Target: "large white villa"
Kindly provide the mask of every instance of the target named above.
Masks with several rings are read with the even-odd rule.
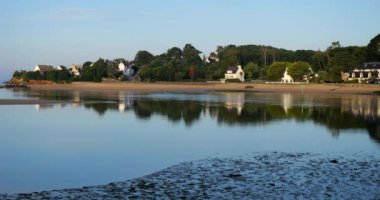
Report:
[[[225,79],[220,80],[223,82],[225,82],[227,80],[235,80],[237,79],[241,81],[242,82],[244,82],[244,76],[245,74],[241,67],[241,65],[236,65],[238,66],[231,66],[228,68],[226,73],[225,74]]]
[[[364,63],[350,72],[343,72],[342,75],[342,79],[345,80],[357,80],[359,84],[360,83],[366,83],[370,81],[370,79],[373,79],[377,81],[378,83],[380,80],[380,62],[371,62],[367,63]]]

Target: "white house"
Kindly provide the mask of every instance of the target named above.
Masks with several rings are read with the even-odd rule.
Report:
[[[76,64],[72,64],[69,69],[70,73],[75,76],[79,76],[81,71],[82,71],[83,66],[81,65]]]
[[[287,69],[286,67],[286,69],[282,78],[281,77],[281,82],[284,83],[293,83],[294,82],[292,77],[288,74]]]
[[[50,64],[40,65],[42,64],[37,64],[34,69],[33,71],[35,72],[38,71],[42,74],[46,72],[51,71],[55,68],[52,67],[54,66]]]
[[[118,66],[119,70],[119,71],[123,72],[123,75],[127,76],[125,77],[130,77],[134,75],[134,71],[131,64],[127,62],[123,61],[121,61]]]
[[[237,65],[239,66],[231,66],[228,68],[226,74],[225,72],[225,77],[224,81],[230,79],[238,79],[242,82],[244,82],[244,74],[245,74],[241,67],[241,65]]]

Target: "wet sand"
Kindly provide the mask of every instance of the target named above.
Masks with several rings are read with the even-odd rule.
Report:
[[[380,93],[380,85],[356,84],[273,84],[234,83],[225,84],[215,83],[100,83],[78,82],[70,84],[33,85],[29,85],[31,90],[66,90],[89,91],[99,91],[103,92],[112,91],[125,91],[145,93],[154,92],[196,92],[219,91],[236,91],[259,92],[288,93],[309,93],[332,94],[367,94]]]
[[[33,105],[37,104],[42,105],[50,105],[62,103],[75,103],[72,101],[52,100],[48,100],[32,99],[0,99],[0,105]]]
[[[259,153],[229,158],[217,158],[187,162],[176,165],[146,176],[122,182],[118,182],[97,186],[92,186],[74,189],[66,189],[5,195],[0,195],[0,200],[5,199],[95,199],[380,199],[380,173],[380,162],[377,157],[362,155],[353,155],[349,158],[342,156],[321,155],[306,153],[274,153]]]

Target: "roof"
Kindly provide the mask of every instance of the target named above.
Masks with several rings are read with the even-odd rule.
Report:
[[[44,72],[51,71],[53,70],[53,66],[51,65],[44,65],[38,64],[37,67],[38,67],[40,72]]]
[[[122,63],[126,66],[129,65],[128,61],[126,61],[123,60],[119,62]]]
[[[357,68],[359,69],[380,69],[380,62],[371,62],[367,63],[364,63]]]
[[[229,67],[228,67],[227,71],[232,71],[232,73],[236,73],[238,69],[238,67],[236,66],[231,66]]]
[[[80,69],[84,66],[82,65],[76,64],[72,64],[70,67],[72,69],[73,68]]]

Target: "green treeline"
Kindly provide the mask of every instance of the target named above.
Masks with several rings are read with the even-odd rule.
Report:
[[[160,55],[156,55],[144,50],[137,52],[133,60],[129,62],[136,73],[135,78],[141,81],[151,82],[156,81],[214,81],[219,80],[224,77],[226,70],[229,66],[240,64],[243,68],[247,80],[262,80],[279,81],[287,67],[288,73],[297,81],[302,81],[306,75],[310,75],[311,81],[320,82],[341,82],[341,72],[351,70],[365,62],[369,62],[380,61],[380,33],[377,36],[370,40],[368,46],[349,46],[345,47],[341,46],[339,42],[333,42],[325,51],[303,50],[288,50],[269,46],[255,45],[244,45],[238,46],[234,45],[222,46],[218,46],[215,52],[201,56],[203,53],[191,44],[186,44],[183,48],[173,47]],[[14,76],[30,79],[60,81],[66,78],[70,81],[92,81],[99,82],[104,78],[116,78],[121,80],[125,80],[121,72],[118,71],[118,65],[123,59],[106,60],[101,58],[94,63],[90,62],[83,63],[80,76],[64,75],[57,72],[53,75],[43,74],[39,76],[35,73],[15,71]]]
[[[26,70],[16,71],[14,72],[13,77],[18,79],[22,79],[26,81],[33,80],[46,80],[60,83],[67,82],[71,82],[73,77],[66,67],[62,67],[62,69],[60,70],[56,70],[48,71],[44,73],[40,73],[39,71],[24,71]]]

